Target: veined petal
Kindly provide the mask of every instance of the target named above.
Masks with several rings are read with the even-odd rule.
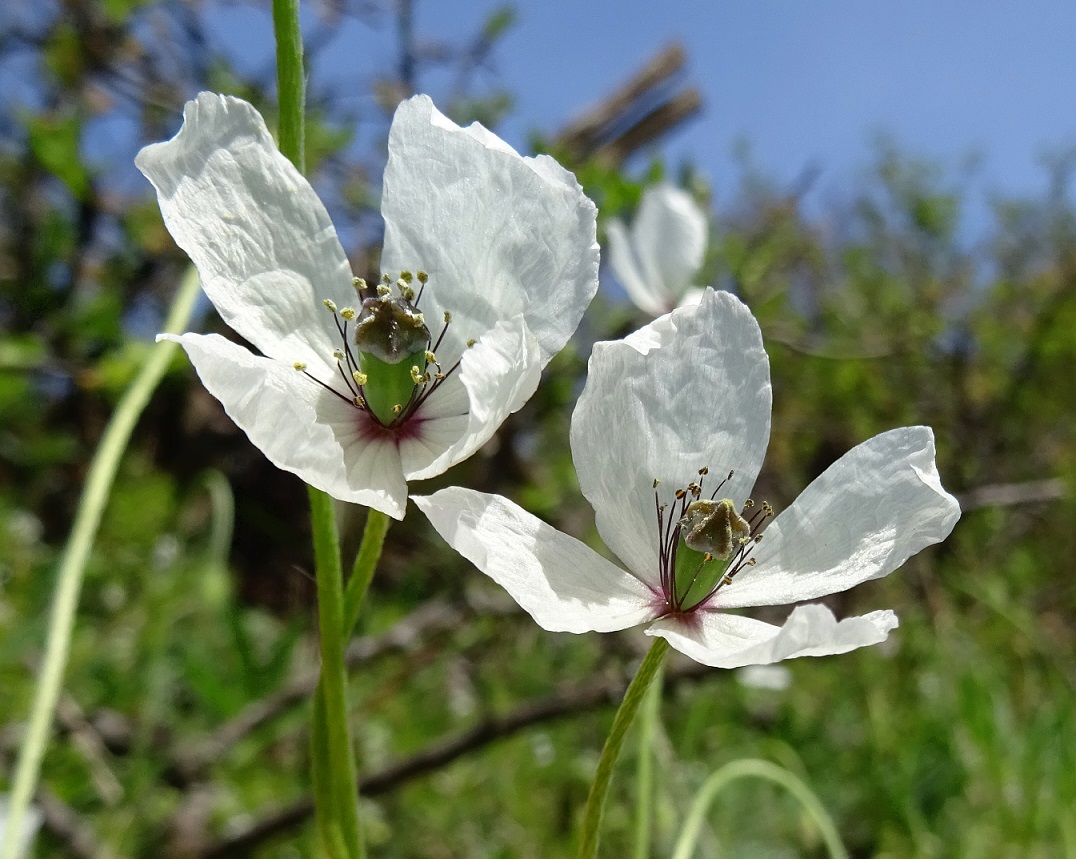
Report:
[[[657,296],[663,313],[677,306],[702,265],[707,243],[708,223],[706,215],[686,192],[670,184],[663,184],[646,189],[631,229],[631,237],[635,255],[640,263],[641,273]]]
[[[731,294],[708,290],[699,305],[676,310],[622,341],[595,344],[585,387],[572,417],[571,444],[581,489],[596,511],[598,529],[605,542],[633,572],[656,585],[658,578],[658,541],[653,480],[659,478],[666,503],[674,490],[699,479],[699,468],[710,468],[704,486],[715,486],[733,469],[735,474],[720,492],[742,503],[760,468],[769,437],[771,396],[768,363],[759,328],[749,310]]]
[[[220,336],[187,334],[181,336],[161,335],[157,337],[182,344],[207,390],[220,401],[231,418],[275,466],[298,475],[307,483],[339,499],[369,506],[402,520],[408,494],[396,445],[390,440],[364,435],[362,414],[287,364],[258,356]]]
[[[570,536],[563,534],[506,499],[453,486],[427,497],[412,497],[445,541],[492,579],[500,584],[540,626],[550,631],[583,632],[620,630],[654,618],[657,596],[646,585]]]
[[[144,147],[135,162],[155,187],[167,230],[197,266],[205,291],[226,323],[268,356],[289,362],[326,365],[337,340],[331,316],[321,303],[327,297],[342,307],[357,302],[351,270],[326,210],[307,181],[278,150],[261,117],[251,105],[236,98],[203,93],[185,106],[184,124],[173,140]]]
[[[419,434],[412,440],[401,441],[400,448],[404,471],[408,479],[424,479],[441,473],[454,464],[468,457],[489,440],[506,417],[521,408],[536,390],[541,374],[541,361],[537,341],[529,331],[522,316],[499,322],[464,353],[458,373],[449,378],[444,386],[433,393],[412,419],[420,422]]]
[[[731,586],[722,589],[714,601],[715,606],[749,606],[791,603],[842,591],[867,580],[887,575],[923,548],[946,539],[960,516],[959,503],[942,488],[935,463],[934,436],[929,426],[895,428],[855,447],[812,482],[788,509],[779,514],[763,533],[763,539],[755,551],[756,566],[744,570]]]
[[[632,302],[647,314],[657,316],[671,309],[664,306],[663,295],[656,285],[646,278],[631,239],[624,225],[618,220],[613,219],[606,224],[608,256],[613,272]]]
[[[546,157],[523,158],[480,125],[462,129],[443,116],[426,96],[417,96],[399,105],[391,129],[381,209],[386,225],[382,267],[385,271],[424,269],[431,276],[421,302],[428,319],[435,320],[447,309],[454,317],[441,351],[452,362],[463,353],[466,339],[479,338],[501,320],[522,315],[539,345],[542,367],[567,342],[597,289],[598,261],[595,207],[572,176]]]
[[[839,654],[884,641],[890,631],[898,626],[897,616],[891,611],[885,610],[838,621],[827,607],[819,604],[796,607],[783,626],[779,627],[754,619],[718,612],[695,612],[686,619],[672,617],[659,619],[646,630],[646,634],[665,638],[671,646],[700,663],[721,668],[734,668],[756,664],[768,664],[797,657]]]

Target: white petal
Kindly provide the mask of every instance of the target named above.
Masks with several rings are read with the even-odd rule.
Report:
[[[480,125],[463,130],[439,113],[427,96],[417,96],[399,105],[391,129],[382,203],[386,229],[381,268],[387,271],[424,269],[431,276],[421,302],[428,319],[439,319],[447,309],[454,317],[442,350],[450,363],[463,353],[465,340],[479,337],[501,320],[522,314],[539,344],[542,366],[568,341],[597,288],[596,208],[569,174],[546,157],[524,159]]]
[[[363,430],[369,419],[290,366],[252,353],[218,335],[158,335],[183,345],[206,389],[221,402],[230,417],[273,464],[339,499],[369,506],[402,520],[408,494],[395,442]]]
[[[721,496],[743,501],[757,474],[768,442],[771,398],[768,363],[758,326],[748,309],[731,294],[708,290],[699,305],[676,310],[621,342],[598,342],[590,359],[588,380],[572,417],[571,444],[581,489],[596,511],[598,529],[605,542],[629,568],[649,582],[658,582],[658,542],[653,481],[657,477],[662,500],[671,504],[673,491],[699,479],[699,468],[710,468],[703,487],[714,487],[734,469],[734,477],[721,489]]]
[[[682,618],[661,618],[646,630],[646,634],[666,638],[672,647],[703,664],[723,668],[734,668],[756,664],[768,664],[792,658],[838,654],[884,641],[891,630],[897,627],[898,621],[893,611],[878,611],[838,622],[830,610],[821,604],[796,607],[782,628],[749,618],[718,612],[696,612]]]
[[[818,477],[764,532],[764,538],[755,551],[757,565],[742,572],[731,586],[721,590],[713,603],[718,606],[747,606],[788,603],[824,596],[888,574],[920,550],[948,537],[960,515],[958,502],[942,488],[936,467],[933,432],[927,427],[906,427],[883,433],[854,448]]]
[[[700,303],[705,292],[705,288],[691,287],[683,295],[678,306],[683,307],[692,306]]]
[[[613,272],[632,302],[647,314],[657,316],[671,309],[664,306],[664,297],[658,285],[647,279],[637,258],[632,240],[623,224],[615,218],[606,224],[608,256]]]
[[[155,187],[166,227],[197,267],[205,290],[225,322],[266,355],[288,362],[326,363],[339,341],[332,318],[321,302],[328,297],[341,306],[357,304],[350,267],[326,210],[307,181],[277,149],[261,117],[250,104],[235,98],[203,93],[185,106],[183,127],[172,140],[143,148],[135,162]]]
[[[579,632],[620,630],[653,618],[657,613],[654,605],[661,598],[648,587],[577,540],[562,533],[503,498],[453,486],[427,497],[412,497],[446,542],[507,590],[541,627],[551,631]]]
[[[468,457],[489,440],[507,416],[521,408],[536,390],[541,374],[541,363],[537,341],[528,330],[522,315],[501,322],[485,333],[463,356],[458,373],[449,378],[443,387],[434,392],[413,418],[421,422],[420,435],[414,439],[401,442],[400,449],[404,471],[408,479],[422,479],[434,476]]]
[[[670,184],[663,184],[649,188],[644,192],[637,215],[631,229],[631,237],[634,254],[640,265],[640,273],[658,299],[662,313],[677,306],[702,264],[707,244],[708,221],[706,215],[686,192]]]

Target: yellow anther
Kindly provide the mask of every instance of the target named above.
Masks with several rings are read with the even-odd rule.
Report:
[[[473,338],[466,340],[466,346],[469,348],[473,347],[476,344],[477,340]]]
[[[335,349],[332,354],[334,358],[338,361],[343,361],[345,357],[343,352],[339,349]]]
[[[381,278],[381,282],[386,285],[391,284],[392,280],[391,276],[387,273],[383,273]]]
[[[415,327],[419,327],[424,326],[424,314],[420,313],[416,313],[413,318]]]
[[[743,507],[745,508],[743,509],[748,509],[753,508],[754,504],[753,500],[749,499],[747,499],[744,503]]]
[[[452,314],[448,311],[444,311],[443,318],[444,316],[444,321],[446,325],[450,323],[452,319]]]
[[[393,406],[393,413],[395,414],[399,414],[403,411],[403,407],[401,404],[397,404]]]
[[[343,319],[347,320],[351,320],[355,318],[356,314],[355,308],[347,307],[340,311],[340,315]]]
[[[354,277],[352,282],[355,289],[359,291],[365,290],[367,288],[367,284],[364,278],[358,277]]]
[[[700,469],[699,468],[698,474],[702,476],[707,475],[708,473],[708,467],[704,467]]]
[[[337,313],[337,307],[335,303],[330,299],[324,299],[323,304],[330,312]]]
[[[300,361],[296,361],[293,365],[294,369],[298,371],[305,371],[307,367],[306,363]]]
[[[410,302],[414,300],[415,296],[415,291],[410,287],[405,284],[400,287],[400,291],[402,296],[406,301]]]
[[[378,296],[384,298],[391,295],[391,288],[384,283],[378,285],[377,290]]]
[[[420,283],[425,284],[428,280],[428,274],[422,270],[417,271],[417,278]]]
[[[358,371],[354,371],[352,375],[354,380],[359,386],[363,386],[367,384],[368,378],[367,374]]]
[[[416,386],[422,384],[425,380],[425,378],[417,366],[412,366],[410,374],[413,382]]]
[[[408,284],[410,284],[413,279],[413,276],[411,272],[407,270],[403,270],[400,274],[400,280]]]
[[[424,354],[427,363],[437,363],[435,353],[431,350],[426,350]]]
[[[365,403],[362,398],[357,396],[353,400],[354,404],[360,408],[365,408]]]

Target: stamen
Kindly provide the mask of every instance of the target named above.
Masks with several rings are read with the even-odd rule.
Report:
[[[337,311],[337,307],[335,303],[330,299],[324,299],[322,303],[329,311],[335,314]]]

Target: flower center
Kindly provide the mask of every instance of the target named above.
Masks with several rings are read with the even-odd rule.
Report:
[[[435,343],[418,306],[428,281],[427,273],[403,271],[395,282],[386,273],[379,284],[371,289],[361,277],[353,280],[361,302],[359,310],[349,307],[340,309],[328,298],[322,302],[332,314],[341,339],[341,347],[334,350],[333,355],[344,390],[314,377],[301,362],[294,363],[295,369],[369,417],[381,428],[396,429],[402,426],[417,410],[461,365],[458,359],[446,372],[438,361],[436,353],[451,323],[451,314],[446,311],[442,328]],[[420,284],[417,294],[412,285],[415,280]],[[353,323],[353,329],[349,337],[349,326]]]
[[[739,513],[734,500],[727,498],[718,499],[719,492],[732,476],[732,471],[706,498],[702,489],[709,469],[705,467],[699,470],[699,480],[675,491],[672,504],[662,503],[658,488],[661,481],[654,479],[655,502],[659,547],[660,581],[668,613],[688,612],[704,605],[721,589],[730,585],[741,570],[756,563],[750,554],[762,538],[762,528],[774,511],[767,502],[756,508],[753,501],[747,500]]]

